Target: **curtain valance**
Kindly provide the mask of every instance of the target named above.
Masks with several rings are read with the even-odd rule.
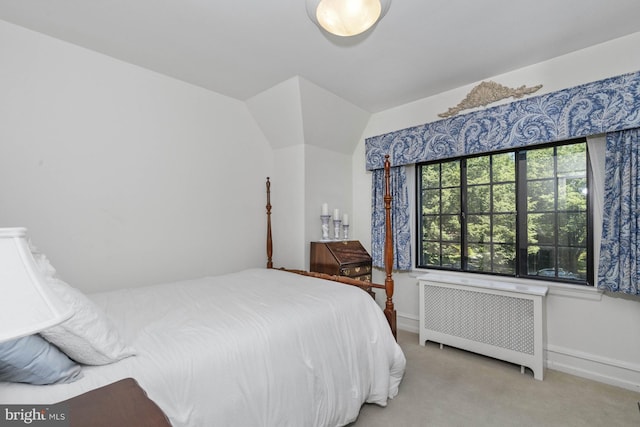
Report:
[[[638,71],[518,101],[369,138],[365,139],[367,170],[383,169],[385,155],[389,154],[392,167],[471,154],[487,152],[541,143],[557,141],[640,127],[640,71]]]

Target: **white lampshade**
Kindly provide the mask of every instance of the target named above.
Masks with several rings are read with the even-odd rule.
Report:
[[[307,11],[311,19],[314,23],[329,33],[340,36],[353,36],[362,33],[370,28],[378,22],[386,13],[389,7],[391,0],[307,0]]]
[[[70,317],[72,313],[71,308],[61,302],[49,288],[32,255],[26,239],[26,228],[0,228],[0,342],[33,334],[55,325]]]

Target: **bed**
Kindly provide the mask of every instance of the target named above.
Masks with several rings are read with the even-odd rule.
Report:
[[[106,346],[105,354],[117,360],[95,365],[84,364],[74,380],[64,384],[36,385],[13,382],[0,382],[0,404],[49,404],[65,400],[127,377],[133,377],[166,415],[173,426],[340,426],[355,421],[364,402],[385,406],[397,393],[405,369],[405,358],[395,339],[395,313],[392,300],[393,284],[389,269],[386,284],[378,286],[387,292],[385,313],[358,283],[344,283],[273,268],[271,257],[271,232],[268,226],[268,268],[257,268],[219,276],[84,295],[55,279],[64,292],[72,294],[78,310],[99,312],[99,321],[91,320],[92,312],[84,320],[91,328],[103,323],[104,330],[88,331],[87,340],[97,339],[97,346]],[[268,201],[268,216],[270,225],[270,205]]]

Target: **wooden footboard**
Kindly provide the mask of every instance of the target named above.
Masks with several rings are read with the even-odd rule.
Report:
[[[343,276],[332,275],[321,273],[281,268],[283,270],[298,274],[330,280],[353,286],[357,286],[366,291],[371,292],[371,288],[384,289],[386,296],[384,312],[386,318],[389,324],[394,337],[397,339],[397,332],[396,313],[393,302],[394,282],[392,275],[393,261],[393,239],[391,219],[391,209],[392,197],[390,193],[390,165],[388,154],[385,159],[384,167],[385,185],[384,201],[385,215],[385,235],[384,258],[385,270],[386,276],[384,285],[373,283],[360,281]],[[266,245],[267,253],[267,268],[273,268],[273,263],[272,259],[273,251],[271,221],[270,181],[267,176],[266,186],[267,196],[267,241]]]

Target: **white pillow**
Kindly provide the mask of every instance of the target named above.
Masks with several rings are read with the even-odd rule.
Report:
[[[69,357],[79,363],[90,365],[102,365],[112,363],[135,354],[134,350],[124,343],[119,334],[111,322],[98,306],[86,297],[83,293],[57,278],[49,278],[48,283],[63,301],[71,305],[74,314],[67,320],[60,324],[40,332],[45,339],[58,347]]]

